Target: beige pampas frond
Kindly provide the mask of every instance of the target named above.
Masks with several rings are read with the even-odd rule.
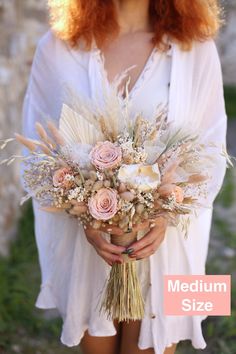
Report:
[[[113,135],[109,130],[109,129],[106,124],[104,117],[100,117],[99,120],[100,128],[103,134],[105,139],[113,142],[115,140]]]
[[[65,96],[64,103],[68,103],[67,104],[68,107],[75,112],[76,112],[85,119],[93,126],[98,129],[99,129],[99,125],[96,118],[96,111],[95,107],[94,102],[86,97],[79,96],[73,89],[72,87],[66,86],[64,92]]]
[[[187,182],[193,184],[198,183],[196,184],[201,183],[202,183],[209,179],[209,176],[198,174],[192,174],[194,175],[190,175]]]
[[[65,140],[55,125],[52,121],[48,121],[47,125],[50,132],[54,140],[57,144],[61,146],[65,146],[66,145],[66,141]]]
[[[79,97],[77,93],[72,88],[67,86],[65,89],[65,101],[70,109],[77,113],[80,118],[89,122],[96,130],[101,131],[100,122],[100,118],[103,117],[103,128],[109,132],[109,136],[116,137],[125,130],[128,130],[130,122],[129,120],[130,116],[130,103],[128,95],[128,91],[129,79],[125,85],[126,95],[125,99],[122,96],[120,91],[119,93],[119,86],[124,79],[131,68],[127,68],[123,73],[116,77],[110,85],[108,90],[104,79],[102,83],[102,98],[103,100],[102,104],[95,98],[92,100],[85,97]],[[123,104],[121,104],[121,100],[123,100]]]
[[[36,122],[35,125],[36,131],[38,134],[41,140],[46,141],[47,141],[48,137],[47,133],[44,128],[41,124],[42,123]]]
[[[51,155],[51,150],[42,142],[38,142],[37,144],[40,148],[43,153],[47,155]]]
[[[26,138],[23,136],[17,133],[15,133],[16,140],[21,144],[22,144],[28,149],[33,152],[34,151],[36,150],[37,146],[33,140],[31,139]]]
[[[120,73],[122,74],[117,75],[109,86],[108,91],[106,87],[106,82],[103,81],[103,93],[104,105],[100,106],[100,108],[97,104],[96,108],[97,114],[103,116],[105,124],[109,129],[109,134],[114,137],[116,137],[125,130],[129,130],[128,129],[130,122],[130,104],[128,88],[130,80],[128,73],[134,66],[133,66]],[[126,94],[125,99],[122,95],[122,90],[118,87],[121,87],[124,80],[127,80],[125,86],[125,92]],[[106,73],[102,76],[105,77]],[[120,102],[123,101],[123,104]]]
[[[45,144],[49,146],[50,149],[55,149],[55,147],[56,147],[54,142],[50,139],[46,131],[42,125],[40,124],[42,123],[36,122],[35,125],[36,130],[40,138]]]
[[[71,207],[67,204],[66,206],[61,206],[60,208],[58,207],[48,206],[38,208],[43,211],[54,213],[59,213],[65,210],[70,208]]]

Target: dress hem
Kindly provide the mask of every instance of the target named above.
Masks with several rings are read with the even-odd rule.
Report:
[[[59,307],[56,304],[55,298],[52,292],[50,284],[43,284],[39,293],[36,301],[35,306],[40,309],[54,309]],[[63,336],[63,329],[61,335],[60,340],[63,345],[70,347],[78,346],[80,343],[86,330],[90,333],[88,334],[95,337],[110,337],[116,335],[117,332],[115,331],[103,334],[95,332],[89,329],[89,326],[87,326],[83,331],[82,335],[78,337],[75,341],[67,341]],[[172,341],[165,345],[165,348],[170,348],[173,344],[177,344],[181,341],[190,340],[191,344],[194,349],[205,349],[207,345],[203,337],[202,344],[197,345],[192,337],[185,335],[181,336],[181,335]],[[138,349],[143,350],[150,348],[150,346],[143,346],[138,343]],[[202,316],[201,322],[207,318],[209,316]]]
[[[35,303],[35,306],[40,309],[53,309],[57,308],[56,301],[54,296],[52,292],[50,284],[42,284],[41,287],[41,289],[37,297],[37,299]]]

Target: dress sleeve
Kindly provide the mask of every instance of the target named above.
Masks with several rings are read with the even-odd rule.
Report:
[[[49,308],[60,307],[59,300],[60,295],[53,288],[56,276],[61,282],[66,276],[69,280],[70,268],[70,261],[68,254],[72,258],[77,231],[77,221],[72,219],[64,212],[50,213],[40,209],[40,205],[35,198],[33,198],[34,224],[35,237],[39,255],[39,259],[41,271],[41,289],[35,306],[42,308]],[[35,129],[35,123],[39,120],[44,126],[48,118],[53,119],[57,123],[59,119],[61,108],[61,79],[56,64],[56,58],[61,57],[61,52],[58,44],[51,33],[47,33],[39,42],[34,57],[27,90],[24,98],[22,120],[22,134],[29,138],[38,139]],[[21,183],[26,192],[28,192],[24,186],[23,175],[25,167],[24,163],[21,163]],[[29,151],[22,148],[22,152],[26,157]]]
[[[47,34],[42,37],[38,44],[33,60],[28,85],[24,99],[22,114],[22,134],[27,137],[33,139],[38,139],[38,138],[35,128],[35,123],[39,122],[44,126],[46,121],[49,118],[58,121],[61,107],[60,96],[60,88],[59,75],[57,75],[57,69],[53,59],[55,50],[53,36],[49,31]],[[20,179],[23,189],[27,191],[23,180],[23,176],[26,165],[22,161],[20,168]],[[28,150],[23,147],[22,152],[23,156],[27,156]]]
[[[216,46],[214,41],[208,41],[202,64],[203,67],[202,72],[202,85],[197,89],[199,90],[198,94],[199,104],[203,105],[202,109],[203,109],[202,119],[200,125],[200,133],[201,141],[206,144],[211,143],[217,145],[217,148],[211,147],[207,148],[206,154],[212,157],[214,162],[210,171],[211,178],[208,184],[206,201],[205,202],[207,206],[211,207],[222,186],[226,170],[226,159],[222,152],[226,147],[227,116],[226,115],[224,98],[222,74],[220,61]]]

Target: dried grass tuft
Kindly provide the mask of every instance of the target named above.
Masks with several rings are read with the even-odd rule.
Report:
[[[105,295],[100,311],[106,313],[108,318],[114,320],[118,320],[118,322],[126,321],[127,322],[131,321],[140,320],[144,317],[144,302],[141,291],[139,280],[137,276],[136,261],[126,262],[128,263],[118,264],[114,264],[112,267],[109,278]]]

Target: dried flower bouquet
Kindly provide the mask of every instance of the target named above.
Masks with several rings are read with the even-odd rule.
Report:
[[[210,170],[215,162],[206,153],[207,145],[199,142],[198,136],[172,127],[167,121],[167,111],[159,106],[152,120],[147,120],[140,114],[131,119],[128,97],[124,105],[120,105],[119,97],[115,96],[107,100],[103,110],[93,108],[75,99],[72,108],[64,103],[58,127],[51,119],[45,127],[38,121],[35,126],[38,136],[37,140],[16,134],[15,139],[29,150],[28,154],[20,157],[24,166],[24,183],[28,194],[23,198],[22,202],[31,197],[35,198],[46,212],[54,212],[63,210],[76,217],[85,228],[89,225],[96,229],[100,229],[105,225],[116,225],[124,231],[123,237],[111,236],[111,243],[128,246],[137,238],[131,233],[133,226],[148,220],[152,221],[161,216],[167,219],[168,223],[176,226],[180,224],[187,230],[187,218],[182,218],[183,215],[190,215],[198,209],[207,193],[207,185],[211,179]],[[141,319],[144,314],[144,305],[134,263],[127,255],[124,264],[113,264],[102,306],[110,318],[122,321]],[[12,156],[1,163],[11,164],[17,156]],[[14,139],[7,139],[1,144],[3,148]]]

